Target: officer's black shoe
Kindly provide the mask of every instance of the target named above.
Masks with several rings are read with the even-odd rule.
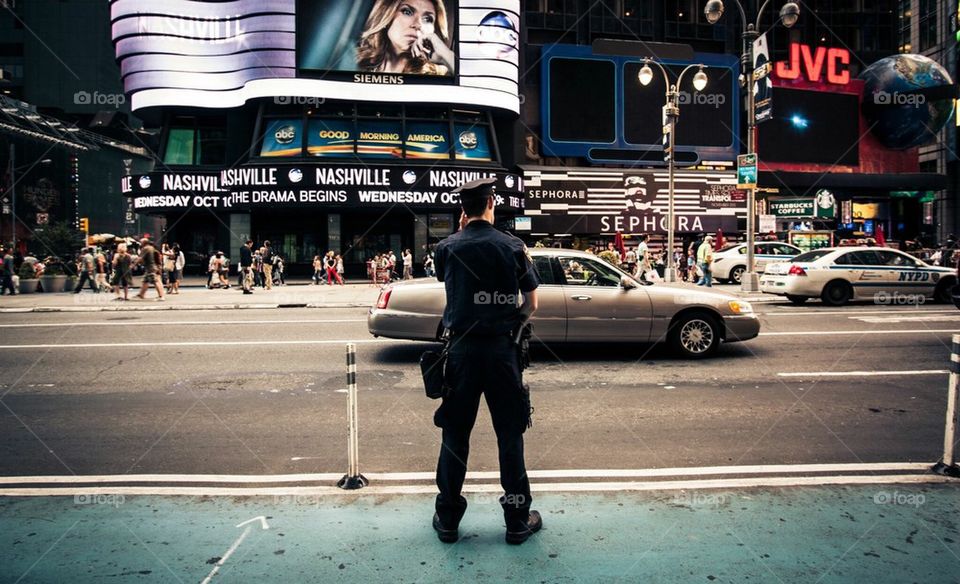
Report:
[[[543,524],[540,512],[531,510],[528,518],[523,527],[517,530],[511,530],[508,526],[505,539],[508,544],[517,545],[524,543],[531,536],[542,528]]]
[[[458,541],[459,537],[458,528],[448,529],[443,526],[437,513],[434,514],[432,523],[433,527],[437,533],[438,538],[441,542],[448,543],[454,543]]]

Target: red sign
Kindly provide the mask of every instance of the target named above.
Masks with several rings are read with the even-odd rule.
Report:
[[[791,80],[800,78],[802,73],[810,81],[815,83],[823,81],[825,71],[827,83],[838,85],[845,85],[849,83],[851,78],[849,68],[851,56],[849,50],[838,48],[816,47],[815,51],[810,46],[797,43],[792,43],[790,47],[790,61],[776,62],[776,74],[780,79]]]

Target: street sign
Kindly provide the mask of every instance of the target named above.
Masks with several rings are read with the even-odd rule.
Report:
[[[746,154],[744,155],[739,155],[737,160],[738,164],[738,181],[737,188],[741,189],[756,188],[757,184],[757,154]]]
[[[776,215],[763,214],[759,216],[759,224],[758,231],[762,233],[776,232]]]

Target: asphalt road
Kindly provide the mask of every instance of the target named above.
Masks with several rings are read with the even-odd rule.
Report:
[[[208,312],[8,314],[0,319],[0,476],[145,473],[248,474],[339,472],[346,470],[345,343],[358,342],[361,471],[370,472],[432,471],[440,437],[431,420],[436,403],[424,398],[416,359],[428,344],[373,339],[366,331],[364,309],[283,309]],[[762,337],[723,347],[714,359],[696,362],[675,359],[662,347],[603,345],[537,349],[527,378],[533,389],[535,426],[528,431],[527,458],[530,469],[605,469],[767,464],[936,461],[942,446],[950,333],[960,329],[960,312],[948,306],[899,307],[860,305],[838,309],[777,303],[757,306],[763,321]],[[484,406],[475,431],[470,470],[497,469],[495,441]]]

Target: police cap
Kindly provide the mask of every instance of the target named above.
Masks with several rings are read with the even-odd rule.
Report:
[[[495,189],[496,179],[492,178],[480,179],[468,182],[454,189],[451,193],[459,194],[461,200],[474,200],[489,197],[495,195]]]

